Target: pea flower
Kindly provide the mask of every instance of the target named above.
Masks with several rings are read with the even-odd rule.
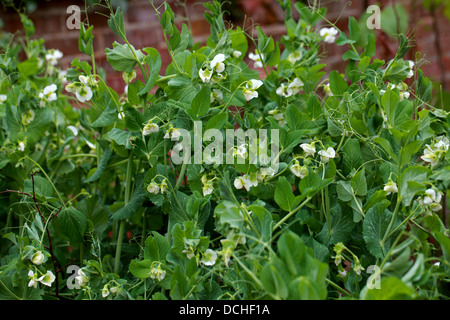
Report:
[[[308,174],[308,170],[306,166],[301,166],[297,159],[294,164],[295,165],[292,165],[290,169],[293,174],[301,179],[304,179]]]
[[[210,249],[207,249],[203,255],[203,259],[200,261],[203,265],[208,266],[213,266],[216,262],[217,258],[217,254],[214,250]]]
[[[330,147],[325,151],[325,150],[318,151],[320,152],[318,153],[321,157],[321,161],[325,163],[329,162],[329,160],[335,158],[336,154],[334,149]]]
[[[437,150],[433,150],[429,145],[426,145],[426,147],[424,151],[424,155],[422,156],[421,157],[422,160],[431,164],[431,166],[435,166],[438,162],[439,158],[439,156],[436,151]]]
[[[246,191],[250,191],[251,188],[254,187],[258,186],[259,183],[256,174],[246,174],[243,176],[239,177],[235,179],[234,184],[235,188],[237,189],[241,189],[245,187]]]
[[[286,124],[285,123],[285,117],[283,113],[276,108],[275,109],[268,112],[269,114],[273,116],[275,120],[277,120],[280,125]]]
[[[398,193],[398,187],[396,183],[391,180],[389,180],[389,181],[384,187],[384,191],[386,191],[388,195],[392,193]]]
[[[33,264],[37,265],[41,265],[44,261],[45,257],[41,251],[38,251],[32,256],[31,260]]]
[[[305,152],[307,156],[314,156],[316,152],[315,145],[314,141],[313,143],[309,144],[307,144],[305,143],[300,145],[300,146]]]
[[[106,283],[102,290],[102,296],[103,298],[107,298],[109,296],[110,292],[108,288],[108,286]]]
[[[159,264],[157,268],[152,268],[150,272],[150,277],[151,279],[155,279],[159,281],[165,280],[164,279],[166,275],[166,271],[161,268]]]
[[[153,181],[148,185],[147,190],[148,192],[154,194],[158,194],[160,190],[160,188],[158,184],[154,181]]]
[[[242,54],[242,52],[237,50],[235,50],[232,55],[236,58],[240,58]]]
[[[41,107],[44,107],[47,101],[48,102],[49,102],[57,100],[57,96],[56,93],[57,87],[55,84],[51,84],[51,85],[45,87],[39,94],[39,98],[41,99],[40,104]]]
[[[23,114],[22,117],[22,124],[25,126],[29,125],[34,119],[35,115],[35,112],[33,110],[29,110]]]
[[[202,187],[203,195],[204,196],[211,194],[214,190],[213,185],[213,181],[212,179],[210,180],[207,179],[207,175],[206,174],[202,176],[201,180],[203,184],[203,189]]]
[[[290,89],[291,90],[293,94],[298,94],[302,89],[303,91],[304,84],[300,79],[296,78],[288,85],[288,89]]]
[[[156,124],[149,121],[144,127],[143,131],[143,135],[146,136],[152,134],[150,133],[158,132],[159,130],[159,126]]]
[[[28,276],[30,280],[28,284],[28,287],[32,287],[37,288],[38,281],[37,274],[36,274],[31,270],[29,270],[28,275]]]
[[[78,270],[78,276],[75,277],[75,280],[78,282],[79,286],[83,287],[84,286],[88,283],[89,279],[88,278],[82,269],[82,268]]]
[[[288,98],[289,97],[293,95],[293,91],[289,86],[284,83],[283,82],[276,90],[276,94],[280,96]]]
[[[217,89],[213,89],[211,92],[210,97],[210,102],[213,103],[214,101],[218,101],[220,104],[223,100],[223,92],[221,90]]]
[[[7,95],[3,94],[0,94],[0,103],[2,103],[6,101],[7,99]]]
[[[47,270],[46,274],[40,277],[38,280],[40,282],[44,285],[51,287],[52,284],[56,278],[54,274],[49,270]]]
[[[25,151],[25,147],[26,145],[25,141],[19,141],[18,146],[18,148],[17,148],[19,151],[23,152]]]
[[[161,182],[160,187],[161,194],[167,193],[166,192],[168,188],[167,181],[166,179],[165,179]]]
[[[57,61],[63,57],[63,53],[60,50],[56,49],[52,49],[48,51],[45,56],[47,62],[51,64],[50,65],[54,66],[59,62]]]
[[[131,72],[124,72],[122,73],[122,77],[124,81],[126,84],[130,84],[135,78],[136,80],[136,71],[134,70]]]
[[[291,64],[295,64],[298,61],[302,59],[302,52],[300,51],[294,51],[288,55],[287,59]]]
[[[328,82],[324,87],[323,89],[325,94],[330,97],[334,95],[333,94],[331,90],[330,85]]]
[[[413,61],[409,60],[406,62],[408,62],[410,70],[407,76],[407,78],[412,78],[414,75],[414,69],[415,63]]]
[[[247,81],[244,89],[243,90],[243,94],[246,101],[249,101],[253,99],[258,97],[258,93],[259,92],[255,91],[263,85],[263,83],[261,80],[257,80],[254,79]]]
[[[210,66],[212,70],[220,74],[221,73],[225,70],[225,64],[222,62],[224,62],[226,58],[224,54],[217,54],[213,59],[211,62]]]
[[[204,83],[209,83],[211,79],[212,75],[212,71],[209,68],[199,69],[199,75],[201,79]]]
[[[432,211],[436,212],[441,211],[442,207],[440,203],[442,199],[442,195],[440,191],[433,189],[427,189],[425,192],[426,196],[423,199],[423,204],[427,205]]]
[[[276,173],[276,172],[273,168],[269,167],[262,167],[257,173],[257,180],[260,182],[264,181],[267,177],[273,177]]]
[[[339,32],[336,28],[332,27],[328,28],[322,28],[319,33],[322,38],[324,38],[324,41],[327,43],[333,43],[336,41],[337,35]]]
[[[174,128],[171,126],[166,132],[165,136],[162,138],[167,139],[171,139],[173,141],[177,141],[181,135],[180,131],[178,129]]]
[[[254,62],[254,67],[257,68],[261,68],[263,67],[263,63],[262,62],[265,58],[265,57],[263,53],[259,53],[259,51],[255,51],[255,53],[249,53],[249,59],[253,60]]]

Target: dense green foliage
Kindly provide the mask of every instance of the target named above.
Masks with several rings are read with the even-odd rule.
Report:
[[[35,39],[33,23],[23,15],[24,37],[2,33],[1,46],[6,52],[1,56],[0,151],[0,299],[234,299],[445,299],[449,296],[450,238],[443,220],[443,207],[450,182],[449,113],[430,105],[433,85],[420,69],[420,62],[404,60],[411,41],[400,35],[397,54],[389,61],[376,60],[375,34],[352,17],[349,22],[349,33],[339,32],[325,17],[325,10],[287,1],[279,1],[285,15],[286,33],[279,44],[257,27],[255,40],[240,28],[226,29],[219,1],[205,4],[205,16],[212,28],[206,46],[194,42],[187,25],[175,29],[173,12],[168,4],[155,8],[172,61],[164,71],[160,54],[155,48],[136,48],[128,41],[122,10],[113,8],[107,24],[122,41],[111,44],[104,54],[113,69],[123,74],[125,94],[117,94],[107,83],[103,71],[95,65],[93,26],[82,25],[78,47],[88,59],[75,59],[67,72],[57,66],[62,53]],[[194,136],[195,121],[202,121],[201,130],[216,129],[225,134],[227,129],[267,129],[279,133],[278,153],[269,155],[279,163],[277,169],[247,160],[231,164],[208,161],[175,164],[169,153],[191,151],[177,141],[182,128]],[[335,71],[326,74],[321,59],[323,42],[348,48],[342,59],[346,66],[345,75]],[[254,146],[243,143],[227,151],[244,160]],[[275,142],[272,136],[259,140],[257,148]],[[203,151],[211,144],[205,137],[200,147]],[[300,20],[293,20],[293,10],[300,12]]]

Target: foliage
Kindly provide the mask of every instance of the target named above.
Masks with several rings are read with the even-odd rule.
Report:
[[[175,15],[167,3],[155,8],[172,61],[164,71],[160,54],[155,48],[137,48],[128,42],[122,9],[111,9],[108,25],[120,39],[105,50],[106,59],[114,70],[123,74],[126,91],[120,95],[111,88],[94,60],[93,26],[82,25],[78,47],[89,59],[73,59],[71,68],[63,72],[58,66],[61,51],[45,48],[44,41],[33,38],[34,24],[22,14],[25,33],[23,39],[4,33],[1,41],[6,53],[1,57],[0,152],[0,213],[3,236],[0,242],[0,297],[4,299],[205,299],[440,299],[448,297],[450,242],[441,207],[450,184],[449,113],[428,104],[432,96],[431,82],[418,67],[418,61],[404,61],[410,39],[400,36],[397,54],[389,62],[375,59],[375,36],[353,17],[349,21],[349,33],[343,33],[325,19],[326,9],[279,1],[285,15],[286,33],[279,43],[257,26],[255,40],[239,27],[225,28],[220,1],[205,3],[205,17],[212,28],[206,46],[194,42],[188,26],[174,27]],[[272,130],[270,137],[258,139],[256,148],[272,147],[269,157],[279,165],[274,168],[261,160],[254,163],[247,159],[254,145],[241,141],[230,150],[233,163],[206,158],[176,163],[173,156],[183,150],[183,157],[199,148],[203,151],[214,145],[207,138],[187,145],[183,131],[194,137],[197,130],[217,129],[221,134],[238,129]],[[327,74],[321,61],[323,44],[345,46],[348,50],[342,57],[346,67],[344,75],[334,70]],[[293,10],[300,12],[300,20],[293,20]]]

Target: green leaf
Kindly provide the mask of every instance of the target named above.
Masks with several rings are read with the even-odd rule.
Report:
[[[69,240],[73,242],[78,243],[83,241],[84,234],[87,228],[87,220],[85,214],[73,207],[68,207],[70,208],[63,209],[59,215],[56,219],[58,228]]]
[[[239,229],[243,228],[244,220],[243,214],[241,212],[240,208],[234,203],[230,201],[225,200],[218,204],[215,209],[214,214],[220,225],[227,225],[232,228],[236,228]]]
[[[292,190],[292,186],[287,180],[285,177],[280,177],[278,180],[274,198],[276,203],[284,210],[288,212],[292,211],[298,204],[298,201],[296,201],[295,197]]]
[[[399,181],[399,193],[401,197],[403,206],[408,206],[411,204],[412,200],[416,194],[420,192],[425,191],[425,187],[423,183],[427,181],[427,178],[429,170],[425,167],[419,166],[413,166],[405,169],[401,175]]]
[[[366,243],[367,247],[371,254],[378,258],[382,259],[387,253],[389,251],[393,235],[387,238],[385,243],[381,243],[385,235],[393,215],[387,208],[390,202],[386,200],[375,205],[367,211],[366,215],[363,222],[363,237]],[[392,231],[399,224],[398,219],[394,223]]]
[[[142,95],[143,95],[147,93],[152,89],[156,82],[159,76],[159,74],[162,64],[161,56],[157,50],[153,48],[146,48],[142,50],[147,53],[147,56],[145,56],[144,61],[145,62],[149,65],[150,71],[150,75],[148,80],[144,88],[137,94]]]
[[[208,112],[210,105],[210,97],[211,91],[209,86],[203,86],[202,88],[196,95],[192,101],[190,110],[188,110],[189,114],[195,118],[198,118],[204,115]]]
[[[358,170],[362,163],[362,158],[360,145],[358,140],[354,138],[349,138],[342,149],[343,153],[343,168],[344,174],[348,175],[354,169]]]
[[[115,13],[112,12],[108,21],[108,25],[112,31],[124,41],[126,41],[126,33],[124,19],[123,11],[118,7]]]
[[[105,49],[107,60],[110,64],[114,70],[124,72],[131,72],[136,64],[141,62],[144,57],[143,53],[139,50],[135,50],[135,49],[132,45],[124,44],[120,44],[114,41],[113,45],[113,49],[107,48]]]
[[[334,244],[341,242],[345,243],[349,238],[352,231],[355,225],[352,216],[351,212],[343,212],[340,205],[336,205],[331,208],[331,228],[329,231],[327,222],[324,224],[322,229],[317,236],[321,243],[328,246]]]
[[[127,149],[131,150],[133,147],[130,141],[131,138],[136,135],[135,133],[123,130],[117,128],[113,128],[112,130],[108,132],[108,136],[114,141],[118,144],[123,146]]]
[[[152,260],[147,259],[142,261],[136,260],[132,260],[129,265],[129,271],[136,277],[141,279],[145,279],[150,277],[151,270]]]
[[[154,231],[151,236],[148,237],[145,241],[144,258],[153,261],[157,261],[164,262],[169,251],[170,247],[169,241],[165,237],[158,233],[159,232]]]
[[[395,277],[390,277],[388,278],[381,278],[380,289],[374,288],[369,290],[366,286],[361,292],[361,298],[364,300],[409,300],[413,298],[414,292],[412,289],[399,279]]]
[[[330,88],[332,92],[335,96],[343,96],[344,93],[348,90],[348,86],[346,81],[345,80],[337,71],[333,70],[330,74],[330,79],[329,77],[330,83]]]

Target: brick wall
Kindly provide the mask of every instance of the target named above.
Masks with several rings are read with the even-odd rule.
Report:
[[[432,14],[424,9],[420,0],[398,0],[406,6],[410,16],[410,30],[415,36],[415,51],[421,52],[430,63],[422,67],[427,76],[443,83],[446,89],[450,91],[450,22],[439,12]],[[70,61],[76,57],[83,57],[78,50],[78,30],[69,30],[66,26],[66,21],[69,16],[66,12],[67,7],[74,4],[83,7],[84,0],[48,0],[39,2],[38,10],[29,15],[36,27],[36,36],[45,38],[47,48],[58,48],[65,54],[61,65],[66,68],[70,66]],[[148,0],[129,0],[125,19],[127,35],[131,43],[137,48],[154,47],[160,51],[164,67],[168,65],[170,59],[162,37],[158,21]],[[237,25],[242,26],[245,17],[248,26],[253,22],[261,25],[266,33],[278,39],[284,34],[283,15],[276,0],[235,0],[229,17]],[[112,43],[119,40],[107,26],[107,17],[95,12],[109,14],[102,7],[96,7],[88,12],[89,21],[94,27],[94,48],[98,64],[106,70],[108,84],[121,93],[124,85],[121,74],[114,72],[108,65],[104,52],[105,47],[112,47]],[[356,1],[338,0],[327,1],[328,14],[327,18],[336,22],[339,27],[345,30],[350,16],[360,16],[370,4],[376,4],[371,0]],[[203,0],[187,0],[187,6],[195,41],[205,42],[209,33],[209,26],[203,18]],[[326,64],[328,70],[336,69],[342,72],[345,66],[340,57],[347,49],[332,44],[323,46],[327,56]],[[378,30],[377,57],[381,59],[391,59],[396,49],[396,42]],[[11,11],[1,11],[0,16],[5,24],[4,30],[14,32],[22,27],[17,14]],[[175,13],[183,17],[185,13],[184,8],[176,4],[176,0],[169,0]],[[383,7],[393,2],[392,0],[376,1]],[[156,5],[161,4],[163,0],[157,0]],[[438,28],[439,36],[435,35]]]

